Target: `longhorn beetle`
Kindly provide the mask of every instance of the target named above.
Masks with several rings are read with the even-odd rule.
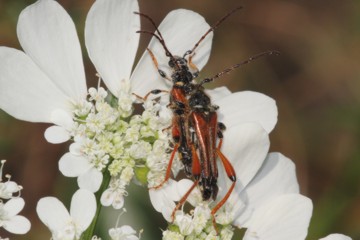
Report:
[[[227,18],[242,7],[237,7],[228,13],[213,25],[199,40],[192,49],[185,52],[182,57],[173,55],[167,48],[165,41],[153,20],[146,14],[134,12],[149,20],[155,29],[155,33],[143,30],[136,31],[139,33],[149,34],[155,37],[163,47],[166,55],[169,59],[168,65],[173,70],[169,78],[164,71],[160,69],[156,58],[150,49],[147,49],[160,76],[165,79],[172,81],[173,85],[170,91],[170,99],[169,107],[173,110],[172,132],[172,136],[175,143],[163,182],[154,188],[159,188],[170,178],[171,168],[175,153],[177,151],[184,166],[185,172],[187,176],[191,176],[196,180],[178,203],[172,214],[174,220],[175,213],[185,202],[187,198],[196,186],[200,186],[203,200],[216,199],[218,192],[218,187],[217,183],[218,173],[216,158],[220,159],[227,174],[232,183],[226,194],[215,206],[211,211],[214,227],[216,230],[215,214],[223,205],[229,197],[235,186],[236,180],[236,174],[230,162],[221,151],[223,135],[221,131],[225,130],[225,125],[217,121],[217,106],[211,104],[210,98],[204,91],[203,84],[210,82],[233,70],[261,57],[279,53],[276,51],[267,51],[254,56],[238,64],[233,65],[212,77],[203,79],[199,84],[194,81],[198,76],[199,71],[192,61],[196,49],[209,33],[213,31]],[[169,92],[165,90],[156,89],[149,92],[145,97],[145,99],[151,94],[158,94],[161,92]],[[191,136],[191,130],[194,132],[195,136]],[[218,138],[220,143],[216,145]]]

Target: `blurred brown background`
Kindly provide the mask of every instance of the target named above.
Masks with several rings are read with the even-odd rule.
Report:
[[[279,110],[279,120],[276,128],[271,134],[271,151],[278,151],[289,157],[296,163],[298,176],[303,194],[311,198],[314,204],[314,213],[309,231],[308,239],[317,239],[333,232],[341,232],[360,240],[360,67],[360,1],[310,1],[260,0],[256,1],[174,0],[159,0],[155,1],[140,1],[140,10],[152,16],[158,24],[171,9],[186,8],[201,13],[211,25],[234,7],[241,5],[245,8],[229,18],[216,30],[211,58],[200,76],[211,76],[232,64],[237,63],[257,53],[268,50],[277,50],[281,52],[281,56],[262,59],[234,72],[211,85],[212,87],[225,85],[233,91],[251,90],[261,92],[276,99]],[[40,197],[51,195],[56,196],[68,204],[71,196],[76,188],[76,179],[66,179],[58,172],[57,161],[67,151],[68,145],[51,145],[44,140],[43,133],[48,125],[23,122],[15,119],[0,110],[0,159],[8,159],[4,173],[11,173],[14,180],[25,187],[22,194],[26,201],[26,208],[20,213],[31,219],[33,226],[30,234],[25,237],[15,236],[2,231],[0,236],[15,239],[49,239],[49,231],[40,224],[35,212],[36,203]],[[121,224],[129,224],[138,230],[144,228],[143,239],[160,239],[159,222],[164,230],[166,226],[160,216],[149,205],[148,197],[145,189],[133,186],[126,201],[127,213],[120,218]],[[18,16],[22,9],[35,1],[28,0],[0,0],[0,45],[20,48],[16,35],[16,25]],[[86,15],[93,2],[88,0],[77,1],[61,0],[60,2],[73,18],[76,24],[80,38],[83,44],[83,32]],[[96,81],[94,69],[84,50],[85,65],[89,85],[93,85]],[[140,57],[150,38],[146,36],[142,38],[138,55]],[[151,29],[150,24],[144,22],[142,26],[146,29]],[[117,219],[117,213],[113,214],[113,219]],[[113,227],[116,221],[110,222]]]

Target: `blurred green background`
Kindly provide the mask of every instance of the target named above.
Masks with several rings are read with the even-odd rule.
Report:
[[[156,1],[140,1],[140,10],[152,16],[158,24],[171,9],[186,8],[201,13],[211,25],[234,7],[241,5],[245,8],[229,18],[215,32],[212,54],[208,64],[201,73],[202,77],[211,76],[229,66],[260,52],[268,50],[277,50],[281,52],[281,56],[262,59],[233,72],[210,86],[226,86],[233,91],[251,90],[261,92],[276,99],[279,111],[279,120],[276,128],[271,134],[271,151],[278,151],[295,161],[302,193],[312,199],[314,204],[314,212],[307,239],[317,239],[331,233],[341,232],[360,240],[360,46],[360,1],[310,1],[260,0],[256,1],[176,0],[158,0]],[[76,188],[76,180],[63,177],[58,170],[57,161],[67,150],[68,144],[52,145],[44,141],[43,132],[49,125],[23,122],[15,119],[0,110],[0,159],[8,159],[4,173],[12,173],[12,179],[24,186],[22,194],[26,201],[25,209],[20,213],[31,219],[33,226],[28,236],[17,236],[1,231],[0,236],[15,239],[49,239],[49,232],[39,221],[35,211],[36,203],[40,197],[55,195],[68,205],[72,194]],[[120,217],[120,224],[130,224],[137,230],[144,229],[143,239],[160,239],[161,232],[166,226],[160,215],[153,210],[149,203],[146,189],[132,185],[125,203],[128,212]],[[19,12],[34,1],[29,0],[0,0],[0,45],[20,48],[16,35],[16,25]],[[80,38],[83,44],[83,32],[86,15],[93,2],[88,0],[77,1],[61,0],[60,2],[73,18],[76,24]],[[84,50],[85,65],[89,85],[96,84],[95,70]],[[114,227],[118,213],[108,212],[112,219],[105,218],[100,222]],[[138,57],[140,57],[150,38],[146,36],[141,39]],[[145,21],[142,26],[145,30],[153,28]]]

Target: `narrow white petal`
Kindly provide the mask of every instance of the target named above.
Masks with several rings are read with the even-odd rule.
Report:
[[[65,94],[73,99],[78,100],[85,98],[86,94],[86,83],[81,50],[74,23],[64,9],[56,1],[50,0],[39,0],[22,11],[19,17],[17,29],[18,36],[20,43],[24,50],[33,60],[59,88]]]
[[[51,112],[56,109],[62,109],[67,110],[68,97],[62,93],[38,67],[33,62],[28,56],[21,51],[15,49],[4,47],[0,47],[0,108],[16,118],[27,121],[36,122],[50,122]]]
[[[121,81],[129,79],[137,50],[139,39],[139,34],[135,32],[141,29],[139,16],[134,14],[134,11],[139,12],[138,2],[133,0],[97,0],[91,8],[86,19],[85,32],[85,40],[89,56],[106,85],[113,94],[117,96],[121,87]]]
[[[234,93],[213,103],[219,106],[219,121],[223,122],[228,128],[229,128],[240,123],[251,122],[256,122],[260,124],[269,134],[274,127],[277,121],[277,117],[278,113],[275,101],[271,98],[263,94],[255,92],[247,91]]]
[[[31,225],[29,220],[26,218],[22,216],[15,216],[5,223],[3,227],[8,231],[15,234],[23,234],[27,233],[30,229]]]
[[[226,87],[222,86],[214,89],[208,89],[204,91],[211,97],[211,101],[214,102],[219,101],[219,100],[228,96],[232,94],[230,90]]]
[[[64,154],[59,161],[59,169],[64,176],[71,177],[77,177],[83,174],[88,171],[91,167],[88,160],[85,158],[81,156],[76,156],[68,152],[69,153]]]
[[[18,214],[23,208],[25,204],[25,202],[23,198],[17,197],[15,198],[13,198],[6,202],[4,206],[4,210],[10,215],[8,216],[14,216]]]
[[[259,124],[253,123],[245,123],[226,129],[224,135],[223,145],[221,149],[222,152],[231,163],[235,170],[237,179],[234,191],[234,195],[240,193],[253,178],[260,168],[266,157],[270,144],[269,138],[267,133]],[[219,178],[220,194],[224,195],[232,183],[228,178],[224,172],[224,168],[219,160]]]
[[[65,142],[69,140],[70,139],[70,135],[68,131],[62,127],[58,126],[52,126],[48,128],[47,128],[44,134],[46,140],[50,143],[56,144]]]
[[[191,50],[201,37],[210,27],[206,22],[202,16],[192,11],[181,9],[170,12],[160,24],[159,29],[165,41],[167,47],[173,55],[183,56],[187,50]],[[168,81],[161,78],[148,52],[146,50],[136,67],[131,78],[132,90],[135,93],[143,96],[153,89],[169,89]],[[210,33],[195,51],[196,53],[193,59],[193,63],[201,70],[204,66],[209,58],[211,48],[213,33]],[[148,47],[154,54],[159,64],[159,68],[165,71],[169,70],[168,62],[170,58],[166,57],[164,49],[157,39],[153,37]]]
[[[87,190],[83,189],[78,189],[75,193],[72,198],[70,212],[70,214],[72,218],[77,225],[83,231],[87,229],[95,215],[96,209],[96,202],[95,195],[91,192]]]
[[[103,177],[102,173],[98,170],[94,168],[92,168],[85,172],[85,173],[80,175],[77,180],[78,180],[78,184],[81,189],[86,189],[90,191],[95,192],[99,189],[103,179]]]
[[[320,240],[351,240],[353,239],[345,235],[341,234],[331,234],[323,238],[319,239]]]
[[[254,210],[266,202],[271,201],[272,198],[288,193],[299,193],[299,185],[296,176],[295,165],[291,160],[279,153],[269,153],[263,165],[260,170],[246,188],[239,194],[233,194],[231,199],[228,200],[235,204],[240,200],[246,204],[246,209],[241,210],[245,210],[234,214],[236,219],[234,224],[239,227],[247,227],[247,224],[251,215]]]
[[[36,211],[40,219],[51,231],[63,229],[64,227],[70,219],[70,216],[67,209],[65,207],[62,202],[60,202],[57,198],[53,197],[47,197],[40,199],[37,205]]]
[[[304,240],[306,236],[312,212],[312,203],[310,199],[298,194],[287,194],[276,198],[264,204],[256,210],[247,230],[244,237],[244,240],[266,239],[267,240]]]

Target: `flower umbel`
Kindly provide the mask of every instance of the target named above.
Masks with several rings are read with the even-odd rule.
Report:
[[[277,108],[274,100],[262,94],[248,91],[232,93],[224,87],[207,91],[213,104],[219,105],[218,118],[227,128],[221,149],[210,149],[224,153],[234,167],[237,178],[233,193],[227,198],[233,179],[229,180],[219,163],[219,173],[213,176],[219,189],[217,198],[209,201],[204,201],[197,187],[187,198],[185,204],[193,205],[191,210],[176,204],[194,183],[188,179],[177,181],[170,179],[159,189],[152,188],[163,184],[165,174],[172,172],[175,178],[182,166],[176,155],[173,165],[168,169],[170,154],[175,149],[168,130],[172,123],[172,113],[166,108],[169,98],[161,96],[159,101],[142,98],[142,113],[134,112],[137,96],[144,96],[154,89],[170,90],[169,81],[158,81],[160,70],[169,77],[173,70],[169,65],[169,54],[165,53],[163,45],[154,36],[148,47],[156,58],[146,50],[132,73],[139,40],[140,22],[138,1],[134,0],[98,0],[94,2],[86,18],[85,31],[85,43],[88,54],[96,69],[99,82],[96,88],[87,88],[81,50],[76,29],[70,17],[56,0],[39,0],[20,13],[17,30],[19,41],[24,51],[0,46],[0,108],[17,118],[28,121],[55,124],[46,130],[45,138],[52,143],[72,142],[69,150],[59,161],[59,169],[66,177],[76,177],[80,188],[73,196],[69,212],[57,198],[51,197],[42,198],[37,205],[37,211],[41,220],[49,228],[54,240],[100,239],[93,232],[101,204],[116,209],[123,208],[128,187],[133,180],[150,188],[150,199],[156,211],[161,212],[170,225],[163,233],[163,239],[205,239],[232,239],[235,227],[246,228],[245,240],[265,239],[272,240],[305,239],[312,209],[311,201],[300,194],[294,166],[290,160],[278,153],[268,153],[270,143],[268,136],[277,122]],[[158,28],[173,56],[185,56],[190,49],[197,49],[191,56],[192,64],[201,70],[209,59],[213,33],[202,35],[211,28],[200,15],[188,10],[181,9],[170,12]],[[0,197],[8,201],[0,201],[0,226],[13,233],[26,233],[30,227],[28,220],[17,215],[24,205],[24,199],[15,196],[22,188],[6,176],[4,183],[1,174]],[[108,230],[112,240],[139,240],[135,230],[127,225]],[[341,235],[331,235],[323,239],[349,239]],[[196,138],[193,143],[198,153]],[[215,147],[215,140],[210,145]]]

